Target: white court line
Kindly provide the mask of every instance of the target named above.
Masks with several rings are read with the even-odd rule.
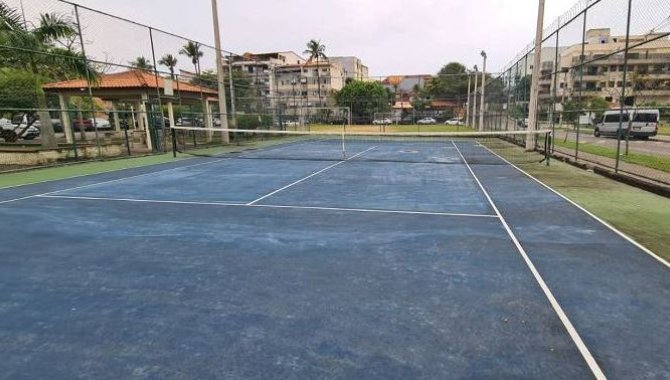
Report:
[[[132,198],[114,198],[60,195],[39,195],[34,197],[45,198],[63,199],[86,200],[109,201],[168,204],[195,205],[221,206],[238,207],[261,208],[293,209],[304,210],[314,210],[333,211],[356,212],[365,213],[422,215],[463,217],[482,218],[498,218],[498,215],[439,212],[413,211],[405,210],[362,209],[360,208],[346,208],[330,207],[308,206],[280,205],[274,205],[258,204],[250,205],[246,203],[224,202],[181,201],[167,200],[136,199]]]
[[[533,176],[507,160],[485,146],[481,146],[485,149],[497,157],[523,174],[568,202],[620,236],[638,248],[658,261],[663,265],[670,268],[670,262],[665,260],[647,248],[616,228],[578,204],[566,196]]]
[[[46,194],[44,195],[38,195],[34,197],[43,198],[67,199],[82,200],[112,201],[121,202],[153,203],[164,204],[173,204],[196,205],[232,206],[246,206],[246,203],[224,202],[216,202],[194,201],[159,200],[132,198],[113,198],[101,197],[79,196],[57,195]]]
[[[223,158],[216,160],[194,164],[190,165],[182,166],[175,168],[166,169],[130,176],[120,178],[112,180],[98,182],[86,185],[79,186],[48,192],[17,198],[1,201],[0,200],[0,204],[4,204],[18,201],[28,199],[35,197],[50,195],[72,190],[75,190],[99,185],[112,183],[145,176],[149,175],[187,168],[210,164],[226,160],[230,160],[232,158]]]
[[[260,205],[256,204],[254,205],[245,205],[250,207],[271,208],[299,209],[314,210],[337,211],[363,212],[372,213],[382,213],[401,214],[424,215],[447,216],[463,217],[486,218],[498,218],[498,215],[480,214],[457,213],[439,212],[409,211],[403,210],[394,210],[372,209],[350,208],[327,207],[311,206],[274,205],[266,205],[264,204]]]
[[[246,204],[249,205],[253,205],[262,200],[284,190],[304,181],[310,178],[328,170],[343,163],[363,154],[371,150],[376,148],[376,146],[373,146],[359,153],[344,160],[338,162],[311,174],[303,178],[293,182],[283,187],[269,193]]]
[[[538,271],[528,256],[526,252],[504,218],[488,193],[458,148],[456,144],[452,141],[464,163],[499,218],[504,228],[513,242],[528,267],[558,316],[592,372],[595,378],[599,380],[607,378],[571,322]]]

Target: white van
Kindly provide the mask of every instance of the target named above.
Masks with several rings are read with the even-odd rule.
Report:
[[[603,116],[602,122],[596,125],[594,131],[594,136],[598,137],[602,135],[607,136],[616,136],[619,132],[623,138],[626,134],[630,126],[630,136],[635,137],[646,138],[657,135],[660,116],[660,111],[656,109],[637,109],[635,110],[624,110],[622,114],[620,110],[606,111]]]

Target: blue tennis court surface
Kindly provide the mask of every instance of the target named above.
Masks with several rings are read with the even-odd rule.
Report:
[[[333,142],[312,141],[283,144],[230,156],[184,160],[166,164],[0,190],[0,227],[3,232],[0,262],[0,379],[60,378],[340,378],[391,379],[430,378],[670,378],[670,270],[668,265],[501,159],[481,145],[465,141],[440,143],[361,141],[349,146],[345,155]]]

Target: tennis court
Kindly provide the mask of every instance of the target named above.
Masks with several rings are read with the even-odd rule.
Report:
[[[0,378],[398,378],[670,378],[670,270],[668,264],[521,171],[478,139],[452,139],[446,138],[360,138],[345,142],[337,138],[295,139],[233,153],[10,188],[0,189],[0,225],[3,235],[0,263]]]

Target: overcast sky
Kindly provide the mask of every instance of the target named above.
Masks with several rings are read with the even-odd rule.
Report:
[[[515,54],[533,40],[538,0],[254,0],[219,0],[219,8],[223,48],[236,53],[292,50],[302,54],[308,39],[320,39],[327,47],[327,56],[351,55],[360,57],[374,75],[436,73],[442,65],[452,61],[459,61],[468,65],[481,64],[479,52],[483,49],[488,52],[490,72],[500,70]],[[74,0],[81,4],[195,39],[212,43],[211,4],[209,0]],[[546,0],[545,26],[573,5],[573,0]]]

